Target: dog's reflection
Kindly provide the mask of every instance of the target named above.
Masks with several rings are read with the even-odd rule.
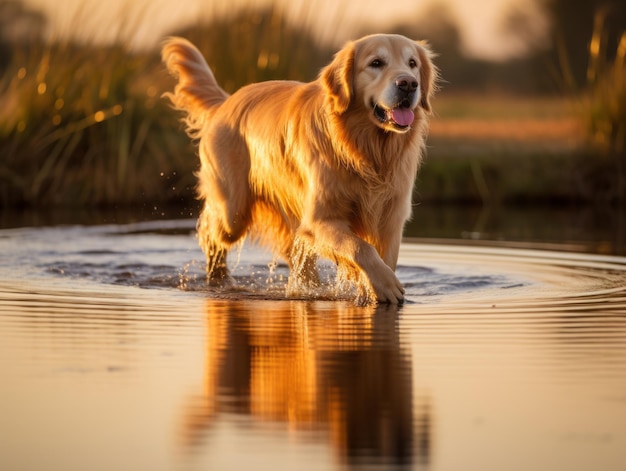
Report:
[[[207,326],[205,390],[186,414],[184,435],[191,447],[195,445],[221,413],[248,414],[258,421],[284,422],[292,431],[305,430],[321,431],[318,436],[326,436],[340,455],[349,463],[357,461],[394,463],[429,462],[431,416],[427,398],[413,396],[410,354],[399,339],[397,307],[356,307],[347,303],[287,301],[241,301],[209,300],[206,307]]]

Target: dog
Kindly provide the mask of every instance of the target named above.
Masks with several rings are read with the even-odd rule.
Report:
[[[229,95],[219,85],[201,53],[191,42],[179,37],[168,38],[163,44],[162,59],[169,71],[177,80],[173,92],[164,93],[176,109],[183,111],[187,134],[197,142],[201,165],[198,173],[198,196],[204,203],[197,225],[199,242],[207,258],[207,280],[212,285],[227,285],[232,282],[226,260],[229,249],[249,234],[286,260],[290,270],[288,289],[295,293],[298,286],[316,287],[320,282],[317,270],[318,256],[336,263],[338,276],[355,286],[354,299],[358,304],[379,303],[401,304],[404,300],[404,289],[395,273],[404,224],[411,217],[413,185],[424,153],[432,97],[436,89],[438,72],[432,61],[433,55],[427,43],[412,40],[400,35],[375,34],[347,43],[320,72],[316,80],[307,83],[277,80],[250,84]]]

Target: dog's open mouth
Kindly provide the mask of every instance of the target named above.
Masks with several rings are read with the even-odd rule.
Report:
[[[413,122],[415,117],[413,112],[410,107],[410,101],[406,98],[395,107],[390,109],[385,108],[375,103],[373,105],[374,116],[382,123],[391,123],[396,127],[402,129],[408,128]]]

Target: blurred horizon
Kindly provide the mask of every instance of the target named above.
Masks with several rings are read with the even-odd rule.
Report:
[[[528,53],[530,45],[519,38],[519,31],[510,31],[505,27],[509,17],[523,19],[526,32],[541,40],[547,32],[548,27],[541,0],[479,0],[472,2],[460,0],[435,0],[406,2],[403,8],[389,8],[389,3],[378,0],[320,0],[313,9],[307,0],[232,0],[227,3],[202,0],[188,0],[181,2],[170,0],[109,0],[106,4],[93,0],[23,0],[25,7],[41,12],[46,18],[47,38],[69,38],[106,43],[126,39],[135,47],[145,48],[158,47],[163,36],[183,27],[235,14],[243,8],[263,9],[271,7],[278,8],[292,24],[306,23],[319,40],[333,47],[338,47],[346,41],[360,35],[359,31],[364,29],[382,32],[398,24],[423,23],[434,13],[438,12],[457,25],[464,52],[468,57],[487,60],[505,60]],[[412,39],[429,39],[426,37],[416,37]]]

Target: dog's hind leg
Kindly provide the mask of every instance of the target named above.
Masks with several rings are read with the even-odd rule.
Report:
[[[202,142],[200,147],[201,169],[197,174],[199,181],[198,190],[200,198],[204,201],[204,207],[197,224],[199,242],[207,258],[207,277],[209,284],[216,285],[230,284],[232,280],[227,265],[227,255],[230,248],[246,235],[251,221],[251,196],[248,183],[249,159],[245,148],[234,143],[226,149],[216,145],[214,141]]]
[[[198,241],[206,257],[206,265],[207,281],[210,286],[221,286],[233,284],[227,265],[227,258],[229,246],[220,242],[215,236],[215,220],[212,216],[213,211],[209,208],[205,206],[197,224]]]

